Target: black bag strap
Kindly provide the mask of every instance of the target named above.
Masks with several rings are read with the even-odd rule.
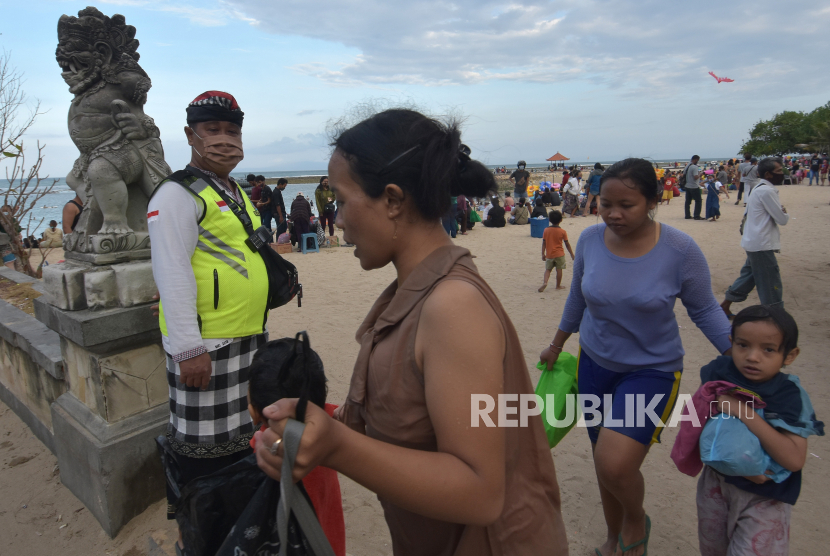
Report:
[[[250,237],[254,232],[253,224],[250,217],[244,207],[245,205],[243,198],[242,207],[236,200],[232,198],[208,176],[198,169],[193,167],[188,167],[184,170],[180,171],[189,173],[203,180],[216,192],[242,224],[246,232]]]

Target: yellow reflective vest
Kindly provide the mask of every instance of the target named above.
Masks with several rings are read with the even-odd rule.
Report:
[[[240,221],[215,190],[204,179],[191,177],[183,185],[204,204],[204,214],[199,223],[199,236],[196,249],[191,258],[191,263],[197,286],[197,309],[199,326],[202,338],[232,338],[261,334],[265,329],[268,314],[267,303],[269,285],[266,267],[261,255],[250,248],[246,243],[248,234]],[[259,213],[240,187],[244,208],[250,217],[255,229],[260,221]],[[163,309],[160,304],[159,319],[162,334],[168,335]]]

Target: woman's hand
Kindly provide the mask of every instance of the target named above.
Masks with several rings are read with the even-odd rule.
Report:
[[[557,350],[549,346],[541,352],[540,356],[540,360],[546,363],[545,370],[552,370],[562,350],[561,349]]]
[[[771,480],[772,479],[768,476],[764,475],[759,475],[755,476],[749,476],[743,477],[754,483],[758,484],[762,484],[767,482]]]
[[[295,482],[301,479],[317,466],[325,463],[326,459],[333,454],[337,447],[339,425],[322,409],[312,403],[308,403],[306,409],[305,428],[297,455],[292,477]],[[279,445],[276,456],[270,451],[275,442],[281,440],[288,418],[295,418],[297,399],[284,398],[264,409],[262,414],[268,419],[269,428],[264,431],[256,433],[256,457],[260,469],[273,479],[280,480],[284,451],[284,447]]]

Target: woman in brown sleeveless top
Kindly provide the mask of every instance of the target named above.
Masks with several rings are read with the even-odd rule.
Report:
[[[470,157],[456,124],[438,122],[411,110],[386,110],[339,134],[329,165],[330,182],[340,204],[335,224],[344,231],[344,240],[356,245],[355,254],[366,271],[394,263],[398,278],[380,296],[356,334],[361,346],[346,402],[333,420],[321,409],[308,405],[305,430],[295,468],[296,480],[318,464],[333,468],[379,494],[397,556],[520,556],[568,554],[555,469],[539,415],[528,418],[526,426],[516,426],[519,395],[533,393],[519,339],[498,298],[479,275],[468,250],[453,245],[440,223],[450,204],[450,194],[483,197],[496,186],[490,171]],[[273,422],[256,446],[259,465],[273,478],[278,478],[282,459],[268,451],[279,438],[286,418],[293,415],[295,400],[282,400],[264,412]],[[472,395],[505,396],[511,426],[487,426],[470,415],[480,407]],[[491,423],[504,425],[493,410]]]

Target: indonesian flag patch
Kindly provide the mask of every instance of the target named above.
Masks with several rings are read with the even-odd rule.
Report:
[[[225,212],[231,209],[229,208],[224,200],[220,200],[216,202],[221,212]]]
[[[157,220],[159,215],[159,210],[153,210],[155,211],[148,212],[147,215],[147,219],[148,223],[151,223]]]

